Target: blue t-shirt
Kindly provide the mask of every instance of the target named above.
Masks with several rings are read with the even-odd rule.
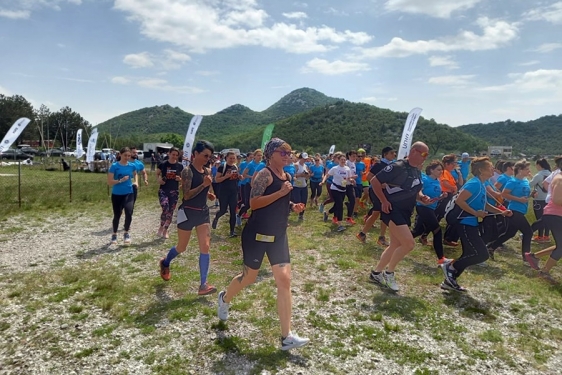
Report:
[[[244,168],[245,169],[248,163],[247,161],[244,161],[240,163],[239,168],[239,173],[241,176],[244,172]],[[248,179],[243,179],[238,182],[239,187],[246,184]]]
[[[499,184],[499,191],[502,191],[509,180],[513,179],[513,177],[511,176],[509,176],[504,173],[499,176],[496,182],[496,184]]]
[[[283,170],[288,173],[291,177],[291,184],[294,184],[294,178],[296,171],[295,167],[293,163],[291,163],[283,167]]]
[[[440,197],[442,193],[441,185],[439,179],[434,179],[430,177],[425,174],[422,174],[422,182],[423,184],[422,193],[432,199],[435,199]],[[438,204],[438,200],[428,205],[422,204],[421,202],[417,202],[417,205],[427,207],[435,210]]]
[[[339,164],[331,160],[328,160],[326,163],[326,170],[330,170],[335,166]],[[327,179],[326,181],[331,184],[333,179],[333,176],[330,175]]]
[[[357,173],[356,182],[357,186],[362,186],[362,175],[365,171],[366,170],[366,166],[363,162],[359,161],[355,163],[356,169],[356,175]]]
[[[485,210],[486,204],[486,190],[484,185],[477,177],[473,177],[463,186],[463,190],[470,191],[471,195],[466,202],[473,210],[477,211],[481,211]],[[468,217],[460,220],[460,223],[465,225],[472,226],[478,226],[478,219],[474,216],[470,216],[468,213],[464,212],[460,215]]]
[[[247,164],[245,173],[250,176],[253,176],[257,168],[261,162],[257,162],[253,160],[251,162]],[[248,182],[252,181],[251,180],[251,178],[247,178]]]
[[[498,202],[496,202],[495,198],[491,197],[488,193],[487,195],[487,203],[495,207],[496,206],[498,205]],[[494,185],[494,183],[490,180],[486,180],[484,183],[485,188],[487,188],[489,186],[495,191],[497,192],[498,190]]]
[[[127,165],[121,165],[120,162],[116,162],[111,165],[109,169],[109,173],[113,173],[115,180],[119,180],[126,176],[130,176],[128,180],[117,184],[112,187],[112,194],[117,195],[125,195],[133,193],[133,183],[134,173],[137,169],[135,165],[131,162],[127,162]]]
[[[316,166],[317,165],[313,165],[309,167],[310,173],[311,171],[310,181],[313,182],[318,183],[322,181],[323,176],[324,168],[322,165]]]
[[[144,163],[141,161],[137,159],[135,159],[133,163],[138,173],[144,170],[145,168]]]
[[[515,178],[511,178],[505,185],[504,189],[510,190],[510,194],[517,197],[529,197],[531,192],[529,181],[525,178],[521,179]],[[528,202],[524,203],[516,201],[510,201],[507,208],[513,211],[517,211],[526,214],[528,209]]]
[[[456,169],[454,169],[450,172],[454,179],[457,184],[458,184],[459,179],[459,175]]]
[[[469,173],[470,166],[471,162],[470,159],[466,161],[459,160],[458,163],[459,167],[460,165],[461,174],[463,178],[463,181],[466,181],[468,177]]]

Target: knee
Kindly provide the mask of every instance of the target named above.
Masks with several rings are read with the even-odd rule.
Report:
[[[290,291],[291,281],[291,276],[289,275],[284,275],[282,276],[277,278],[276,283],[276,284],[278,291],[283,291],[287,292]]]
[[[415,242],[413,238],[411,239],[401,241],[401,245],[404,250],[409,252],[413,250],[415,246]]]

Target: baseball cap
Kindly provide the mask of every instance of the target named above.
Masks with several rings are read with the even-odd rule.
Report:
[[[469,158],[469,154],[465,152],[461,154],[462,158]]]
[[[308,154],[306,152],[302,152],[304,153],[301,153],[300,157],[306,159],[308,158]]]
[[[366,153],[365,149],[361,148],[360,148],[356,151],[359,153],[365,154]]]
[[[381,157],[382,156],[383,156],[388,153],[392,151],[395,151],[394,148],[388,146],[382,149]]]

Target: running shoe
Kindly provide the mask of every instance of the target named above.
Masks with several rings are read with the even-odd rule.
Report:
[[[216,217],[215,217],[212,222],[212,226],[211,224],[212,229],[216,229],[217,227],[218,222],[218,218]]]
[[[236,218],[236,226],[242,226],[242,221],[239,215],[237,213]]]
[[[542,271],[539,271],[538,276],[546,281],[547,281],[553,284],[556,284],[557,282],[552,276],[549,272],[544,271],[540,270]]]
[[[528,252],[524,254],[526,262],[527,261],[529,265],[529,266],[535,270],[540,270],[539,263],[539,259],[532,253]]]
[[[124,236],[124,245],[130,245],[131,243],[131,238],[129,233],[125,233]]]
[[[456,272],[451,269],[451,263],[445,263],[441,265],[441,266],[445,279],[446,282],[454,287],[458,287],[458,283],[456,281]]]
[[[327,212],[323,212],[323,220],[324,222],[328,222],[328,214]]]
[[[249,219],[250,216],[246,213],[245,213],[240,217],[245,220]]]
[[[452,247],[456,247],[460,244],[458,242],[445,240],[443,242],[444,245]]]
[[[441,289],[448,290],[450,290],[460,292],[467,292],[467,288],[466,290],[464,287],[462,287],[455,282],[455,284],[451,284],[448,280],[444,280],[440,285]]]
[[[390,244],[387,242],[385,237],[383,236],[379,236],[378,241],[377,239],[377,243],[381,246],[388,247]]]
[[[163,280],[165,281],[169,281],[171,277],[170,268],[165,266],[164,265],[163,263],[165,259],[163,258],[162,258],[159,263],[160,269],[160,274]]]
[[[110,244],[115,245],[113,244],[117,244],[117,236],[116,234],[112,234],[111,239],[111,240]]]
[[[200,286],[198,291],[198,295],[208,295],[216,292],[218,290],[213,286],[208,284],[208,283],[204,283],[206,284]]]
[[[310,340],[307,338],[302,338],[297,335],[293,333],[289,332],[288,336],[284,338],[282,336],[281,339],[281,350],[285,351],[288,350],[295,348],[301,347],[309,343]]]
[[[347,230],[345,229],[347,228],[342,225],[340,225],[337,227],[337,231],[340,232]]]
[[[347,223],[351,225],[355,225],[357,223],[352,219],[354,218],[348,217],[346,220]]]
[[[485,268],[489,266],[488,265],[484,260],[484,262],[478,263],[475,265],[477,266]]]
[[[424,246],[428,246],[429,244],[428,239],[427,241],[427,237],[423,236],[422,236],[417,240]]]
[[[382,286],[386,287],[386,281],[384,277],[383,272],[381,272],[377,274],[372,270],[369,276],[369,282]]]
[[[362,232],[359,232],[356,236],[359,241],[363,243],[366,243],[366,234]]]
[[[218,318],[222,321],[226,321],[228,320],[229,312],[229,304],[225,302],[223,298],[226,293],[225,291],[221,291],[218,295],[218,307],[217,312]]]
[[[332,219],[332,223],[337,225],[338,223],[338,221],[336,217],[334,216]]]
[[[386,282],[386,286],[390,289],[396,292],[400,291],[399,290],[399,287],[395,279],[395,275],[396,274],[392,273],[383,272],[382,275],[383,273]]]
[[[319,212],[322,213],[324,212],[324,204],[320,204],[319,207]]]
[[[451,263],[453,260],[454,259],[445,258],[447,257],[443,257],[439,259],[438,259],[437,263],[439,266],[443,264]]]
[[[229,237],[232,238],[237,237],[237,234],[233,231],[234,232],[230,232]]]
[[[542,236],[537,236],[539,235],[535,236],[532,239],[532,241],[539,242],[541,242],[543,238]]]
[[[169,231],[166,229],[164,229],[163,233],[163,237],[164,239],[168,239],[169,237]]]

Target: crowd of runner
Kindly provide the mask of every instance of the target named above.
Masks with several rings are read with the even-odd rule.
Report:
[[[304,346],[309,340],[291,332],[292,297],[290,255],[287,234],[288,219],[291,212],[296,213],[299,221],[304,221],[306,210],[319,210],[325,223],[331,220],[335,231],[341,232],[357,224],[360,209],[366,213],[355,237],[364,244],[376,221],[380,219],[380,231],[376,242],[385,249],[367,278],[370,282],[397,292],[401,290],[394,274],[398,265],[415,247],[415,237],[424,246],[434,247],[437,265],[444,271],[441,289],[466,292],[457,280],[469,266],[485,266],[488,259],[494,259],[505,242],[520,232],[522,262],[538,271],[539,276],[554,283],[550,271],[562,255],[562,157],[554,158],[555,169],[544,158],[536,161],[537,174],[531,176],[530,163],[525,160],[515,162],[499,160],[494,166],[488,157],[471,157],[464,152],[458,161],[455,154],[443,156],[441,160],[428,161],[429,147],[422,142],[413,143],[406,159],[396,161],[397,151],[387,146],[381,151],[380,158],[368,156],[363,148],[329,155],[294,153],[289,144],[275,137],[265,147],[246,154],[231,152],[217,157],[213,145],[201,140],[194,146],[191,159],[184,168],[177,148],[169,149],[167,160],[156,168],[158,196],[162,211],[158,236],[167,239],[181,191],[182,197],[177,214],[178,241],[160,261],[160,275],[165,282],[171,279],[170,265],[173,259],[186,250],[194,229],[198,238],[200,281],[198,295],[214,294],[218,289],[206,282],[209,271],[211,229],[215,230],[221,217],[229,213],[229,237],[241,237],[243,269],[218,296],[218,317],[227,321],[231,300],[255,280],[266,253],[277,285],[277,305],[281,328],[281,350]],[[126,246],[131,243],[130,231],[139,175],[149,184],[143,162],[136,160],[135,149],[123,148],[117,161],[109,168],[108,185],[112,186],[113,224],[112,244],[116,244],[120,216],[125,213],[123,241]],[[444,246],[457,247],[460,243],[463,252],[456,260],[444,257]],[[549,243],[551,233],[556,245],[535,253],[531,253],[531,242]],[[525,218],[531,202],[536,219],[532,224]],[[209,202],[218,209],[211,221]],[[549,257],[541,268],[540,257]]]

